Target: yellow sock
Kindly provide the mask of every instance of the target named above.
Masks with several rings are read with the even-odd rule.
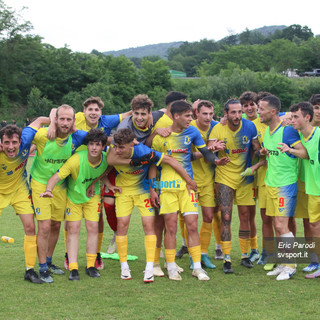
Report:
[[[215,240],[217,245],[221,245],[220,229],[221,225],[221,211],[217,212],[219,213],[213,215],[213,220],[212,224]]]
[[[184,232],[185,230],[185,224],[184,219],[181,213],[178,214],[179,222],[180,230],[182,238],[185,239],[186,239]]]
[[[128,261],[127,260],[127,254],[128,242],[127,235],[123,236],[118,236],[117,234],[116,238],[116,242],[118,250],[119,260],[120,258],[120,263]]]
[[[98,236],[98,240],[97,253],[100,253],[101,251],[102,244],[103,240],[103,237],[104,233],[102,232],[103,233],[99,233]]]
[[[97,254],[94,254],[86,253],[87,264],[87,268],[93,267],[95,266],[95,262]],[[70,270],[70,267],[69,268]]]
[[[64,241],[65,249],[65,253],[67,253],[67,230],[64,229]]]
[[[174,249],[165,249],[165,254],[167,263],[174,263],[175,261],[175,256],[176,250]]]
[[[208,253],[208,250],[211,238],[212,231],[211,227],[212,223],[210,223],[202,222],[201,228],[200,231],[200,239],[201,249],[201,253]]]
[[[35,235],[31,236],[25,235],[24,238],[24,246],[25,260],[26,266],[29,270],[29,268],[34,268],[37,256],[37,236]]]
[[[201,262],[201,247],[199,244],[198,246],[190,247],[188,248],[190,256],[191,256],[194,263],[199,262]]]
[[[250,239],[245,239],[239,238],[240,248],[242,255],[247,255],[249,254],[250,246]]]
[[[250,239],[250,245],[251,249],[257,250],[258,249],[257,236],[256,234],[256,236]]]
[[[74,263],[69,263],[69,268],[70,272],[72,270],[78,270],[78,263],[76,262]]]
[[[145,235],[144,241],[145,243],[146,258],[146,262],[154,262],[155,258],[155,251],[157,238],[156,235]]]
[[[232,243],[232,241],[221,241],[221,248],[223,252],[224,255],[230,255],[231,251]]]
[[[160,258],[161,248],[157,248],[156,246],[155,251],[154,265],[155,264],[160,264]]]

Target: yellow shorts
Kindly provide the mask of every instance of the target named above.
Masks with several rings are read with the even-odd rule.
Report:
[[[247,206],[256,205],[256,190],[254,186],[254,182],[247,184],[241,184],[235,191],[234,200],[234,204],[240,206]]]
[[[308,195],[308,208],[309,218],[309,222],[312,223],[316,222],[320,220],[320,196]]]
[[[257,187],[257,192],[259,208],[261,209],[265,209],[266,207],[267,200],[266,191],[266,185]]]
[[[182,215],[194,214],[198,214],[198,202],[196,194],[192,190],[190,196],[187,189],[175,192],[162,192],[160,196],[160,214],[168,214],[180,211]]]
[[[83,217],[87,220],[90,221],[98,222],[100,217],[101,209],[101,199],[100,195],[96,195],[89,200],[89,201],[84,203],[78,204],[73,203],[68,197],[67,201],[65,213],[65,220],[68,221],[81,221]]]
[[[13,206],[14,210],[15,210],[16,214],[20,215],[21,214],[34,214],[34,211],[31,199],[29,187],[25,184],[21,184],[15,191],[8,194],[0,194],[0,216],[3,210],[3,209],[10,205]]]
[[[199,203],[200,206],[207,207],[216,207],[216,194],[214,186],[214,183],[213,183],[206,186],[198,187],[197,195]]]
[[[294,216],[297,199],[297,183],[282,187],[274,187],[266,186],[267,201],[266,210],[266,215],[271,216],[292,217]]]
[[[156,215],[153,207],[152,206],[150,198],[150,193],[142,193],[144,194],[133,195],[117,194],[115,200],[115,206],[117,219],[119,217],[125,217],[130,216],[135,205],[138,208],[140,213],[142,217],[152,216]]]
[[[295,218],[303,218],[307,219],[309,218],[308,209],[308,196],[305,192],[305,183],[299,180],[298,181],[298,185],[297,202],[295,212]]]
[[[67,196],[67,190],[64,184],[58,185],[55,186],[52,192],[54,198],[41,198],[38,196],[46,190],[46,185],[39,182],[31,178],[32,198],[35,212],[37,220],[44,220],[63,221],[65,212]]]

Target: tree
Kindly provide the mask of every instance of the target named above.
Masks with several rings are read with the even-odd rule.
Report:
[[[33,28],[31,23],[28,21],[23,21],[21,15],[19,14],[10,7],[9,7],[1,0],[0,1],[0,40],[6,39],[10,39],[16,36],[16,35],[24,33],[31,30]]]

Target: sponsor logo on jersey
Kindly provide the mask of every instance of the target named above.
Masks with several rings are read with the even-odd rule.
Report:
[[[167,155],[170,155],[174,153],[188,153],[188,149],[168,149],[167,151]]]
[[[45,159],[45,162],[51,164],[63,164],[68,160],[66,159]]]
[[[232,154],[247,153],[248,153],[248,148],[240,148],[238,149],[232,149],[231,152]]]

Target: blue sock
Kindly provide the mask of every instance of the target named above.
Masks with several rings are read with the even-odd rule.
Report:
[[[43,264],[39,263],[39,272],[43,272],[48,271],[48,268],[47,263],[41,263]]]
[[[52,257],[47,257],[46,260],[47,265],[51,265],[52,263]]]

